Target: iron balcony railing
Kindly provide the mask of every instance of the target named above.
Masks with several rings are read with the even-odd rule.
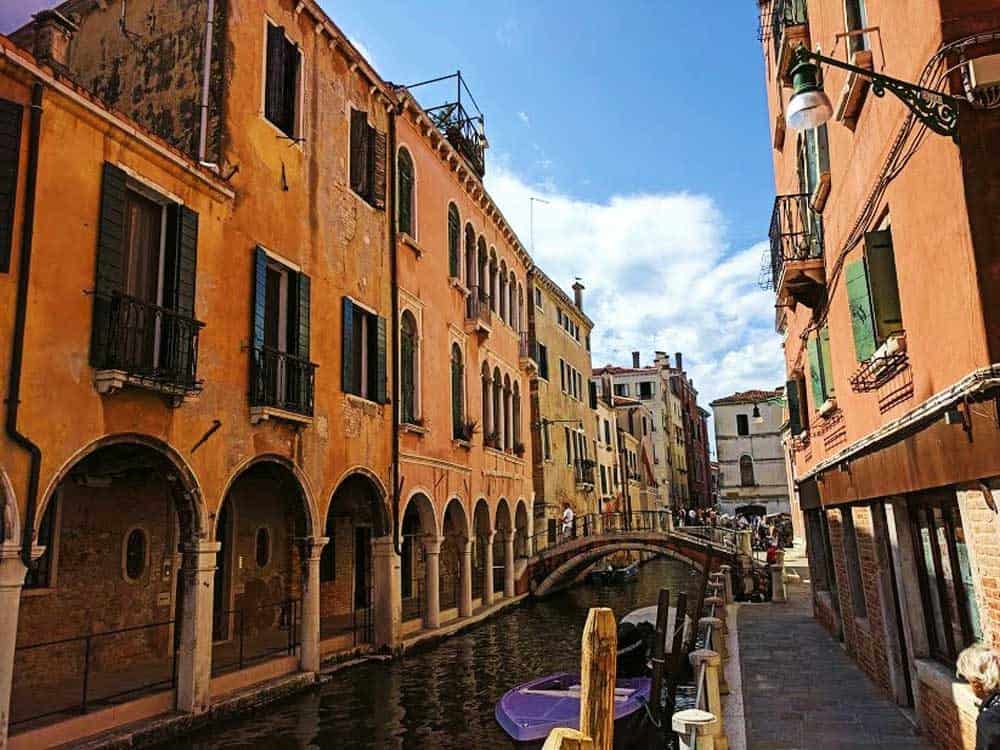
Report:
[[[466,316],[469,321],[482,321],[488,325],[491,324],[491,318],[490,301],[489,296],[485,289],[477,285],[470,287],[470,292],[467,298],[467,305]]]
[[[131,378],[154,385],[170,386],[189,391],[201,390],[202,382],[197,379],[197,360],[199,335],[204,323],[161,306],[144,301],[129,295],[116,293],[109,295],[97,294],[97,304],[107,307],[106,328],[100,337],[105,343],[97,369],[122,371]]]
[[[784,34],[784,30],[788,27],[807,24],[808,20],[806,0],[772,0],[772,5],[770,21],[771,25],[771,36],[774,47],[775,60],[780,60]]]
[[[588,459],[579,459],[574,462],[574,474],[577,485],[588,485],[593,486],[595,482],[595,462]]]
[[[778,288],[782,270],[786,262],[823,258],[823,230],[821,216],[813,210],[810,204],[810,195],[806,193],[776,196],[769,233],[771,249],[771,282],[774,289]]]
[[[250,405],[254,407],[272,407],[312,417],[314,405],[314,392],[316,364],[279,350],[267,346],[251,348]]]
[[[426,112],[440,131],[444,133],[449,142],[463,155],[477,174],[482,178],[485,173],[485,154],[488,144],[485,134],[485,117],[479,108],[460,71],[453,74],[406,86],[411,91],[421,87],[455,81],[455,94],[445,94],[445,103],[427,108]]]

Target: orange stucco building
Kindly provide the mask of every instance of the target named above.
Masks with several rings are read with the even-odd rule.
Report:
[[[838,637],[874,681],[900,705],[913,708],[921,726],[940,747],[972,747],[974,714],[968,686],[954,681],[956,652],[975,641],[999,644],[994,560],[998,540],[993,495],[1000,473],[996,402],[998,215],[1000,113],[994,108],[997,86],[987,71],[994,69],[1000,19],[996,4],[961,0],[893,3],[877,0],[761,2],[764,69],[770,115],[776,191],[767,262],[786,359],[791,462],[806,523],[816,616]],[[822,85],[832,101],[833,118],[817,129],[798,132],[785,125],[793,87],[789,67],[797,44],[859,67],[956,96],[958,121],[955,141],[926,129],[896,96],[881,96],[866,74],[824,65]]]

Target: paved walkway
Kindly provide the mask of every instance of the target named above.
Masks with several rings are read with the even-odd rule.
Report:
[[[822,750],[848,748],[931,748],[929,744],[916,735],[912,725],[849,658],[839,644],[811,616],[808,583],[788,584],[789,603],[744,605],[739,608],[738,631],[748,750]]]

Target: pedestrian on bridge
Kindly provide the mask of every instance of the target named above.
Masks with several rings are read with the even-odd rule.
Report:
[[[572,508],[568,503],[564,503],[564,509],[562,515],[562,526],[561,530],[564,537],[567,537],[571,534],[573,527],[575,515]]]

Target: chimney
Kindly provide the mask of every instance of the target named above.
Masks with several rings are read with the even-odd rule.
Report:
[[[68,62],[70,43],[75,33],[78,29],[78,25],[64,15],[54,10],[43,10],[33,16],[34,22],[34,43],[32,52],[36,59],[41,63],[49,65],[58,71],[66,71]]]
[[[676,369],[683,371],[683,361],[681,352],[676,352],[675,355]]]
[[[583,308],[582,305],[583,297],[582,293],[585,287],[578,278],[573,285],[572,288],[574,292],[574,296],[575,306],[582,312]]]
[[[669,357],[665,352],[661,351],[656,351],[654,358],[654,364],[659,367],[666,369],[669,369],[670,365],[670,361]]]
[[[632,351],[632,367],[638,369],[640,366],[640,352],[636,351]]]

